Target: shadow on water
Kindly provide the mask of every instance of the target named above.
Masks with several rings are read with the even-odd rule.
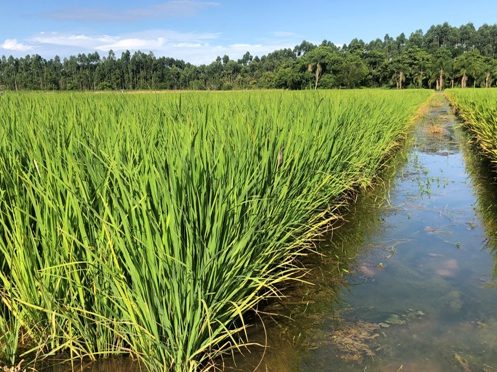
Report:
[[[492,166],[489,160],[480,155],[470,135],[465,134],[462,149],[465,157],[467,172],[470,173],[472,185],[477,195],[478,202],[477,205],[477,212],[479,216],[486,234],[486,247],[494,255],[494,262],[493,279],[497,281],[497,174],[487,172]]]
[[[246,350],[232,362],[227,360],[227,370],[294,371],[358,370],[379,371],[423,371],[472,370],[497,371],[497,188],[485,172],[488,166],[471,151],[466,136],[458,126],[447,102],[439,96],[439,103],[432,107],[416,129],[412,146],[406,162],[399,161],[388,181],[360,198],[348,218],[350,222],[336,231],[320,249],[323,255],[311,263],[311,271],[307,279],[314,285],[296,285],[281,302],[272,304],[265,311],[279,316],[264,315],[264,327],[258,323],[251,328],[250,341],[268,345]]]

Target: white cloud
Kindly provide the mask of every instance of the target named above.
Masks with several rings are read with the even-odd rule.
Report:
[[[56,33],[41,33],[28,40],[32,45],[45,46],[49,45],[53,46],[70,47],[84,49],[89,49],[102,51],[115,50],[160,50],[168,46],[175,45],[179,47],[193,47],[200,46],[207,41],[217,39],[220,34],[212,33],[184,33],[168,30],[154,30],[137,33],[111,36],[111,35],[68,34]]]
[[[4,49],[4,50],[16,52],[21,52],[26,51],[31,49],[31,46],[21,43],[20,43],[15,39],[6,39],[0,46],[0,48]]]
[[[72,8],[64,9],[45,14],[48,18],[67,21],[100,21],[104,22],[115,21],[131,21],[140,19],[155,18],[184,17],[193,16],[204,10],[221,5],[217,2],[198,0],[172,0],[146,7],[127,9],[93,8]]]
[[[96,46],[95,49],[100,51],[119,50],[135,50],[139,49],[144,50],[156,50],[161,48],[164,46],[165,40],[163,37],[159,37],[156,39],[150,39],[130,38],[118,39],[110,43]]]
[[[73,34],[49,33],[43,32],[29,39],[29,42],[33,44],[43,45],[64,46],[74,47],[88,49],[93,49],[99,44],[108,43],[112,43],[115,39],[114,37],[107,35],[103,35],[93,36],[82,34]]]
[[[36,53],[48,58],[57,55],[64,57],[70,55],[97,51],[103,55],[111,49],[118,53],[127,50],[133,51],[140,50],[146,53],[151,51],[157,56],[166,56],[184,60],[194,64],[209,64],[218,56],[228,55],[233,59],[241,58],[245,52],[249,51],[253,55],[264,55],[277,49],[293,48],[297,41],[292,39],[271,38],[265,39],[257,43],[237,43],[223,44],[223,40],[219,33],[198,32],[181,32],[170,30],[149,30],[141,32],[119,35],[45,32],[34,35],[20,43],[15,40],[9,40],[12,54],[19,55],[28,49],[32,54]],[[17,49],[11,49],[17,45]]]

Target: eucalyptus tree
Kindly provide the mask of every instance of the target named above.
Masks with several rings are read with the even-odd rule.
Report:
[[[303,40],[300,44],[294,47],[293,51],[297,57],[299,57],[304,55],[308,52],[316,48],[317,46],[314,44],[305,40]]]
[[[431,26],[425,34],[421,29],[411,33],[409,37],[403,34],[393,37],[386,35],[367,43],[357,38],[339,47],[329,40],[323,40],[320,45],[304,40],[293,48],[280,49],[262,56],[253,56],[247,51],[239,60],[226,55],[204,65],[197,66],[178,59],[162,56],[156,57],[151,52],[137,51],[124,51],[119,58],[111,51],[102,58],[95,52],[66,56],[63,62],[59,57],[46,59],[38,55],[30,55],[21,57],[5,56],[0,59],[0,86],[4,89],[19,90],[24,89],[63,90],[128,89],[228,89],[251,88],[278,88],[293,89],[366,86],[371,87],[437,87],[441,89],[448,85],[491,86],[497,75],[494,68],[497,57],[497,25],[483,25],[477,29],[470,23],[457,27],[445,24]],[[458,66],[454,70],[455,60]]]

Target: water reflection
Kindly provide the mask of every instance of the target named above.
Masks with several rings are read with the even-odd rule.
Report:
[[[470,174],[472,184],[477,196],[477,202],[476,209],[484,228],[486,236],[486,247],[494,256],[494,260],[495,264],[493,274],[493,279],[497,279],[497,174],[487,172],[492,166],[490,162],[479,154],[477,148],[469,134],[464,134],[462,145],[461,147],[465,157],[466,163],[466,171]]]

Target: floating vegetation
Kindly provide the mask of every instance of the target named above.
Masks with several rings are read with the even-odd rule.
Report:
[[[456,361],[459,367],[461,367],[464,372],[470,372],[472,371],[468,362],[463,356],[457,353],[454,353],[453,356],[454,360]]]
[[[367,357],[374,357],[375,355],[374,347],[370,344],[375,341],[381,334],[377,332],[381,328],[379,324],[372,323],[361,321],[354,323],[344,324],[338,329],[334,331],[331,337],[339,352],[339,357],[347,361],[362,362]]]
[[[425,130],[427,134],[438,136],[441,136],[445,134],[445,130],[444,126],[441,125],[436,123],[432,123],[430,124],[425,126],[424,129]]]
[[[383,337],[389,337],[383,331],[396,326],[406,326],[410,321],[422,319],[426,315],[423,311],[410,308],[402,313],[395,313],[391,314],[381,322],[372,322],[360,320],[355,322],[342,321],[338,327],[331,335],[331,339],[338,351],[338,357],[343,360],[361,363],[365,361],[365,359],[374,357],[382,348],[380,340]]]

